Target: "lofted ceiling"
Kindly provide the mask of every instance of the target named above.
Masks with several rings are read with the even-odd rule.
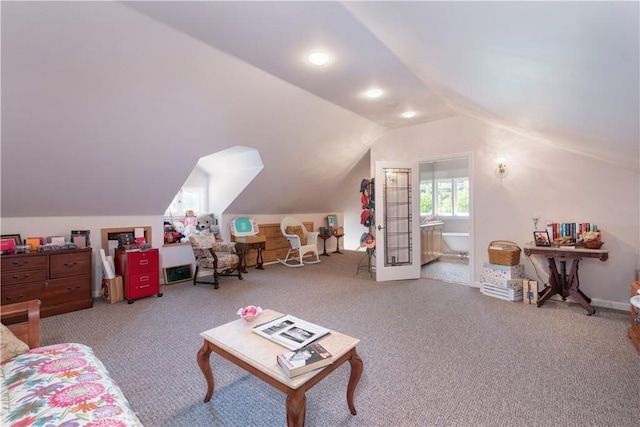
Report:
[[[475,2],[439,1],[266,2],[127,2],[129,6],[316,95],[388,128],[411,125],[457,114],[466,114],[529,134],[579,152],[638,171],[639,153],[639,42],[640,38],[638,2]],[[332,62],[321,69],[310,67],[305,60],[307,53],[320,47],[333,55]],[[366,100],[363,92],[372,87],[382,88],[386,94],[375,100]],[[404,119],[400,114],[408,109],[418,113],[413,119]]]
[[[271,2],[146,2],[2,2],[2,216],[46,216],[156,214],[163,212],[200,157],[239,145],[258,149],[265,167],[230,206],[231,213],[250,212],[258,204],[265,213],[324,212],[334,190],[380,135],[390,129],[438,120],[455,115],[466,115],[534,137],[542,142],[587,155],[637,172],[640,168],[639,2]],[[333,58],[326,67],[311,67],[304,58],[313,49],[326,49]],[[376,86],[385,92],[379,99],[366,99],[363,92]],[[416,116],[406,120],[400,113],[415,110]],[[313,162],[299,161],[312,152]]]

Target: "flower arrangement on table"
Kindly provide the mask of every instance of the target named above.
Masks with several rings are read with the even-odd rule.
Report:
[[[249,306],[242,308],[240,308],[237,312],[238,315],[247,322],[251,322],[255,320],[257,317],[263,310],[261,307],[257,306],[249,305]]]

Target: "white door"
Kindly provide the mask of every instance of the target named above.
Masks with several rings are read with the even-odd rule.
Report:
[[[375,251],[376,281],[383,281],[419,278],[421,269],[420,260],[420,226],[419,203],[419,169],[417,163],[377,161],[375,165],[375,222],[374,226],[376,242]]]

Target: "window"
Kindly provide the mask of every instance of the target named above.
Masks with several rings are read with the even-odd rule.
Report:
[[[204,188],[194,187],[183,187],[174,198],[164,215],[168,217],[173,216],[181,217],[185,215],[185,210],[193,210],[197,215],[204,212],[205,200],[205,195]]]
[[[420,213],[424,215],[433,216],[433,185],[432,181],[420,181]]]
[[[455,185],[454,200],[454,216],[469,216],[469,178],[457,178],[453,180]]]
[[[420,211],[422,215],[448,216],[469,216],[469,177],[457,178],[438,179],[434,181],[422,181],[420,184]]]

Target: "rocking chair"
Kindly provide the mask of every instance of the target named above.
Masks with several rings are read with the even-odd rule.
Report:
[[[224,242],[217,242],[213,233],[200,233],[189,237],[196,261],[196,265],[193,284],[200,283],[213,284],[215,289],[219,288],[218,276],[237,276],[239,280],[242,280],[240,264],[240,257],[236,252],[235,242],[226,243]],[[213,275],[213,281],[205,280],[198,280],[198,269],[211,270]]]
[[[290,267],[300,267],[305,264],[320,263],[317,241],[319,232],[311,232],[307,230],[303,223],[293,217],[285,217],[281,222],[280,226],[282,235],[287,238],[291,246],[284,260],[278,259],[283,264]],[[303,258],[308,254],[315,255],[315,260],[303,262]],[[289,263],[290,260],[297,259],[297,263]]]

